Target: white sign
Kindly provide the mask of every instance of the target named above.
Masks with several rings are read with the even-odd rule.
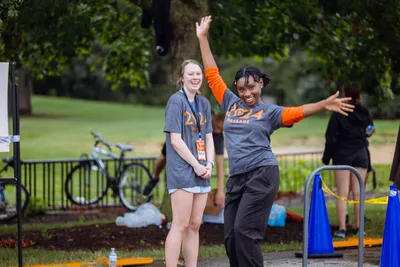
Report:
[[[9,136],[8,127],[8,81],[9,67],[9,63],[0,62],[0,137],[7,137]],[[0,142],[0,152],[9,152],[9,143],[7,142]]]

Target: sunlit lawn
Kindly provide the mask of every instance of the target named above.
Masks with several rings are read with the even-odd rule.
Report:
[[[124,143],[133,144],[137,146],[134,152],[129,154],[134,156],[157,155],[165,138],[163,131],[164,121],[164,108],[138,105],[100,102],[73,99],[38,96],[34,96],[32,102],[34,115],[21,118],[21,153],[22,159],[76,158],[82,153],[89,153],[93,144],[93,139],[89,133],[93,131],[102,133],[103,137],[111,143]],[[273,136],[275,146],[279,146],[280,142],[293,142],[297,139],[301,140],[305,138],[316,137],[324,138],[328,117],[312,117],[306,119],[292,128],[287,129],[283,128],[275,132]],[[377,132],[373,140],[389,139],[394,141],[400,120],[395,121],[375,121]]]
[[[73,99],[38,96],[33,96],[33,116],[21,117],[21,156],[23,160],[34,159],[77,158],[83,153],[90,153],[93,143],[93,139],[89,132],[93,131],[101,133],[106,140],[111,143],[125,143],[135,145],[135,150],[128,155],[133,156],[139,156],[158,155],[165,136],[163,132],[164,116],[164,108],[138,105],[88,101]],[[282,128],[273,134],[274,144],[278,146],[293,143],[309,138],[323,138],[327,123],[328,117],[311,117],[289,129]],[[373,140],[381,141],[394,142],[400,120],[395,121],[375,121],[377,132]],[[378,181],[378,187],[385,191],[388,184],[389,165],[377,165]],[[41,198],[44,191],[41,168],[37,172],[38,177],[36,189],[36,196]],[[55,192],[61,192],[61,175],[57,169],[54,188]],[[294,161],[290,164],[280,164],[282,168],[291,168],[298,161]],[[56,202],[60,201],[62,193],[56,193],[55,198]],[[2,177],[12,177],[12,169]],[[289,177],[282,179],[282,183],[293,180]],[[213,178],[212,185],[217,184]],[[113,152],[118,152],[115,147]],[[299,181],[300,185],[305,181]],[[284,183],[280,187],[284,189]],[[368,182],[369,188],[372,183]]]

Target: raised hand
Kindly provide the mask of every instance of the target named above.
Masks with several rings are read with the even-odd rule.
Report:
[[[207,37],[207,34],[209,30],[211,22],[212,21],[211,16],[206,16],[201,18],[200,25],[197,21],[196,24],[196,34],[199,39],[202,38]]]
[[[325,100],[325,108],[328,110],[340,113],[346,116],[348,116],[348,113],[346,112],[353,112],[354,107],[355,106],[344,102],[352,100],[351,99],[351,97],[343,98],[337,98],[339,94],[339,91],[338,91],[333,95],[332,95]]]

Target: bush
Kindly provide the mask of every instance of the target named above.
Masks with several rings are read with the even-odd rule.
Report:
[[[311,163],[307,164],[304,160],[299,160],[296,164],[290,167],[286,166],[280,170],[281,179],[280,181],[280,185],[279,192],[296,192],[303,191],[304,186],[307,178],[313,170]]]
[[[44,215],[47,210],[45,203],[41,198],[30,198],[29,202],[24,214],[26,215],[24,216],[31,216]]]

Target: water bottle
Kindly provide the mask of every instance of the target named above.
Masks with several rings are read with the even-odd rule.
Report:
[[[366,130],[366,133],[369,137],[371,135],[374,129],[374,126],[373,125],[369,125]]]
[[[109,267],[116,267],[117,265],[117,255],[115,251],[115,248],[111,248],[111,251],[109,257],[109,263],[110,263]]]

